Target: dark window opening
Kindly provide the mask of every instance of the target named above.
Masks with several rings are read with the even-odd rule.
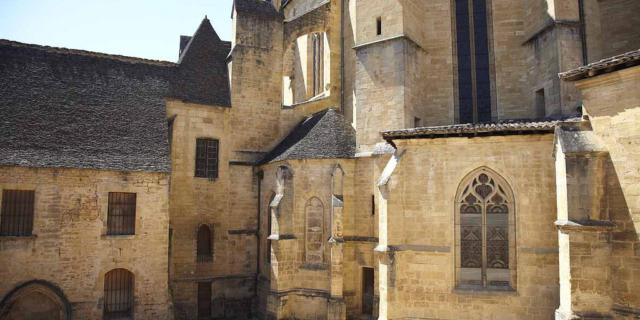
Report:
[[[197,239],[197,262],[210,262],[213,260],[212,239],[212,234],[209,227],[205,225],[201,225],[198,230]]]
[[[108,202],[107,233],[109,235],[131,235],[135,234],[136,201],[136,194],[134,193],[110,192]]]
[[[366,315],[373,315],[374,293],[374,269],[372,268],[363,267],[362,270],[362,313]]]
[[[198,319],[210,319],[211,315],[212,299],[212,290],[210,282],[198,282],[197,303],[197,307]]]
[[[381,17],[378,17],[376,23],[377,29],[376,34],[378,35],[382,35],[382,21]]]
[[[214,139],[197,139],[196,148],[196,163],[195,176],[205,178],[214,179],[218,178],[218,163],[219,141]]]
[[[537,118],[544,118],[546,115],[546,106],[545,93],[544,88],[541,89],[535,92],[535,100],[536,114]]]
[[[458,87],[459,123],[487,122],[492,120],[491,107],[491,91],[488,26],[488,15],[486,5],[486,0],[455,0],[456,40],[458,68]]]
[[[34,211],[34,191],[20,190],[3,190],[2,195],[2,203],[0,221],[0,235],[7,236],[28,236],[32,235]]]
[[[133,291],[134,279],[132,273],[125,269],[115,269],[110,271],[105,275],[104,284],[104,319],[127,319],[132,316],[133,302]]]
[[[372,216],[375,215],[375,195],[371,195],[371,214]]]
[[[419,128],[417,127],[422,127],[422,119],[417,117],[414,117],[414,127]]]

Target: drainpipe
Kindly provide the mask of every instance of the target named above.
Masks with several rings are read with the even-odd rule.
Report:
[[[260,271],[260,247],[261,239],[260,235],[261,229],[261,183],[264,177],[264,173],[261,169],[257,172],[258,182],[258,192],[257,215],[257,221],[258,223],[256,231],[256,250],[257,254],[256,259],[256,276],[254,288],[254,293],[257,298],[258,294],[258,287]]]
[[[583,65],[587,65],[588,63],[587,40],[586,29],[585,13],[584,6],[584,0],[580,0],[578,1],[579,7],[580,30],[582,48],[583,64]]]
[[[343,115],[345,114],[344,97],[344,93],[345,91],[344,86],[345,82],[344,78],[345,74],[345,66],[344,68],[345,60],[344,62],[345,54],[344,49],[345,45],[344,36],[344,28],[345,6],[345,0],[340,0],[342,1],[341,12],[341,20],[340,22],[341,26],[340,30],[341,40],[341,93],[341,111]]]

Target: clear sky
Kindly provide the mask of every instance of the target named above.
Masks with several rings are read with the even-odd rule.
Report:
[[[159,60],[176,61],[178,57],[179,35],[193,35],[203,18],[207,15],[219,36],[224,40],[231,40],[231,10],[232,0],[0,0],[0,39],[4,39],[50,46],[71,48]]]

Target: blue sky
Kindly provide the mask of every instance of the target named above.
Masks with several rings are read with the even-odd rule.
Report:
[[[42,0],[0,0],[0,38],[29,43],[94,51],[160,60],[177,61],[179,36],[193,34],[206,14],[209,18],[220,37],[224,40],[231,40],[231,21],[230,16],[232,0]]]

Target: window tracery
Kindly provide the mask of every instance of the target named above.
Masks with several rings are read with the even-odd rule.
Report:
[[[481,168],[468,176],[461,186],[462,190],[456,199],[456,205],[459,215],[459,259],[458,286],[481,286],[486,288],[497,287],[507,287],[511,286],[510,263],[511,238],[513,234],[513,223],[510,223],[510,217],[513,213],[513,197],[509,187],[504,180],[487,168]]]

